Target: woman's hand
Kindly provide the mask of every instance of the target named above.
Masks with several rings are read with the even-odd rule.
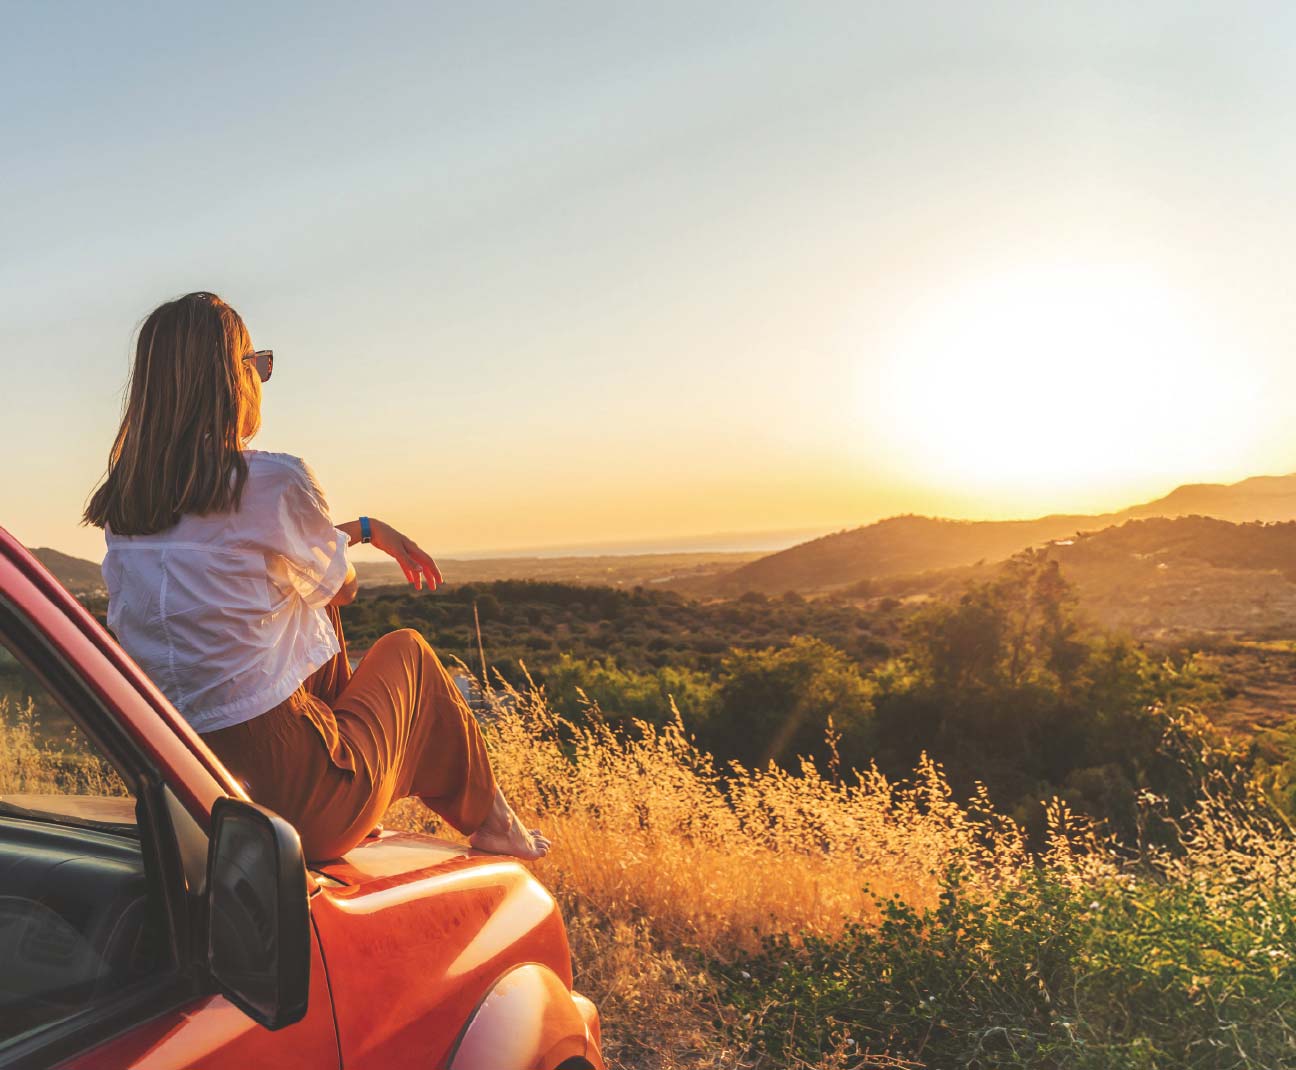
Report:
[[[392,557],[402,569],[407,580],[419,590],[426,583],[428,590],[433,592],[444,580],[434,560],[413,541],[385,522],[370,518],[371,544]]]
[[[434,591],[443,581],[442,574],[432,558],[413,541],[385,522],[370,517],[370,544],[392,557],[400,566],[408,582],[421,590],[426,582],[428,591]],[[346,534],[352,546],[360,544],[361,530],[359,519],[335,525]]]

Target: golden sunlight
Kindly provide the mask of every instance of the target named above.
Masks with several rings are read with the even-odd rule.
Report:
[[[1092,264],[1042,267],[980,280],[938,295],[929,294],[900,313],[884,340],[880,376],[869,383],[868,410],[882,414],[894,463],[932,485],[1021,496],[1098,493],[1140,478],[1220,471],[1248,445],[1254,386],[1238,374],[1204,319],[1183,296],[1151,272]]]

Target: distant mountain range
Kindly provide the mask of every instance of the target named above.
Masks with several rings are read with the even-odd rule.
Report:
[[[1109,523],[1134,518],[1154,516],[1170,517],[1193,515],[1202,515],[1235,522],[1296,520],[1296,473],[1280,476],[1256,476],[1231,484],[1184,484],[1160,499],[1113,514]]]
[[[1231,484],[1185,484],[1159,499],[1107,514],[1057,514],[1029,520],[971,521],[907,514],[817,538],[772,554],[671,554],[552,559],[518,558],[471,562],[447,560],[441,563],[448,582],[477,582],[502,577],[537,578],[582,583],[655,583],[704,596],[731,596],[754,590],[770,594],[840,591],[862,592],[870,581],[903,578],[908,589],[920,574],[931,573],[934,582],[950,578],[942,573],[999,561],[1024,548],[1071,539],[1088,554],[1149,538],[1163,540],[1181,554],[1194,553],[1209,566],[1249,571],[1296,568],[1296,544],[1281,533],[1261,534],[1236,528],[1254,522],[1296,521],[1296,473],[1285,476],[1256,476]],[[75,594],[103,591],[99,564],[40,547],[33,552]],[[392,563],[363,561],[357,566],[366,585],[403,582]],[[1129,527],[1130,520],[1180,517],[1213,518],[1226,526]],[[1146,546],[1123,553],[1158,553]],[[1090,541],[1095,532],[1105,535],[1099,542]],[[1079,568],[1079,549],[1070,555]]]
[[[1234,523],[1296,521],[1296,475],[1254,477],[1232,484],[1186,484],[1159,499],[1109,514],[1057,514],[1030,520],[996,521],[967,521],[912,515],[895,516],[872,524],[824,536],[764,557],[719,576],[690,585],[696,593],[731,595],[753,590],[775,595],[791,590],[806,593],[846,588],[867,580],[957,567],[1004,558],[1021,549],[1147,517],[1205,516]]]

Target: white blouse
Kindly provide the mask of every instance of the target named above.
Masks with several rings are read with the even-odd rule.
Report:
[[[119,536],[106,529],[107,552],[102,567],[109,596],[107,620],[121,644],[199,733],[242,723],[266,712],[288,697],[308,676],[339,652],[338,641],[324,609],[342,586],[348,570],[348,536],[333,526],[322,491],[308,465],[291,455],[245,450],[249,471],[238,511],[204,516],[186,515],[172,528],[147,536]]]

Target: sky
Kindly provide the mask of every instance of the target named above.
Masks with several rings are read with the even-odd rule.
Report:
[[[1296,155],[1289,110],[1296,93],[1296,8],[1283,3],[853,3],[834,4],[0,4],[0,412],[0,523],[24,542],[98,559],[103,535],[77,521],[106,464],[138,325],[156,304],[193,289],[215,290],[244,315],[256,345],[276,350],[256,447],[303,456],[316,471],[338,521],[363,513],[388,520],[442,556],[539,548],[767,545],[910,512],[986,519],[1107,510],[1159,496],[1179,484],[1294,472]]]

